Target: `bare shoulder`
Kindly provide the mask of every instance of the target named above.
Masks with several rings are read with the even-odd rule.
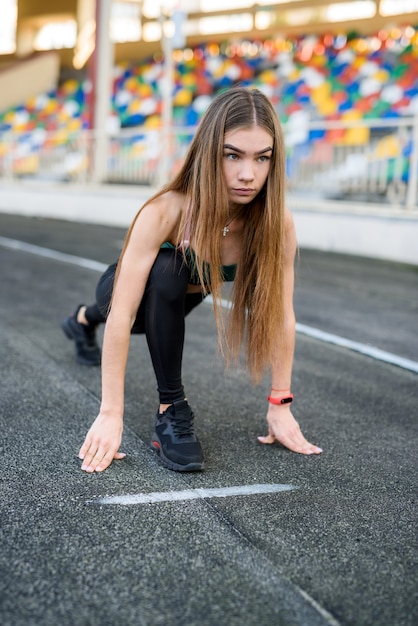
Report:
[[[132,237],[142,239],[144,235],[152,241],[154,240],[160,244],[166,241],[174,241],[176,236],[179,224],[186,204],[184,196],[177,192],[169,191],[148,202],[139,213],[132,231]]]
[[[180,221],[185,205],[185,199],[184,195],[178,192],[168,191],[158,196],[147,203],[141,213],[147,216],[150,215],[155,215],[159,219],[168,220],[171,222]]]
[[[152,207],[156,210],[159,210],[168,213],[181,213],[185,205],[185,197],[182,193],[174,191],[167,191],[148,202],[147,206]]]

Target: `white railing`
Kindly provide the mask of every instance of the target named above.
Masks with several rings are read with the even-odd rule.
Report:
[[[384,120],[366,120],[351,122],[306,123],[294,128],[291,123],[285,127],[288,183],[291,194],[308,194],[321,198],[345,199],[382,202],[411,209],[418,209],[418,117]],[[0,136],[0,179],[7,180],[26,178],[88,183],[92,178],[92,161],[95,138],[94,132],[84,131],[76,133],[38,131],[31,133],[6,133]],[[160,184],[161,138],[159,131],[142,128],[126,129],[107,139],[107,182],[143,184],[153,186]],[[193,136],[194,128],[174,128],[169,149],[172,174],[178,170]]]
[[[289,188],[294,194],[307,193],[326,198],[368,201],[376,201],[399,205],[412,209],[417,208],[418,196],[418,117],[412,118],[343,122],[312,123],[295,133],[291,127],[286,127],[287,163]]]

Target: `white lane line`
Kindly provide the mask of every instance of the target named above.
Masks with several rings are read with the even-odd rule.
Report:
[[[108,266],[102,263],[88,259],[64,253],[39,246],[8,238],[0,236],[0,245],[6,248],[12,249],[59,261],[65,263],[100,272],[104,272]]]
[[[324,342],[344,347],[370,357],[374,359],[398,366],[405,369],[418,373],[418,362],[405,358],[369,345],[347,339],[343,337],[320,330],[297,322],[296,327],[297,332],[310,336]]]
[[[389,364],[394,365],[418,374],[418,362],[394,354],[369,345],[358,342],[302,324],[296,323],[296,332],[306,335],[324,342],[340,346]],[[52,250],[47,248],[0,236],[0,245],[7,248],[33,254],[65,263],[100,272],[104,272],[108,266],[102,263],[88,259]],[[231,304],[228,300],[222,298],[221,303],[224,308],[230,308]],[[210,295],[203,301],[209,304],[214,303]]]
[[[252,485],[237,486],[226,488],[211,488],[213,489],[201,488],[188,490],[165,492],[154,492],[146,494],[131,494],[120,496],[108,496],[88,501],[89,503],[100,504],[120,505],[125,506],[143,504],[157,504],[163,502],[175,502],[198,499],[206,499],[210,498],[252,495],[283,492],[297,489],[300,487],[290,484],[256,484]],[[296,592],[324,618],[328,626],[341,626],[339,622],[325,609],[320,605],[306,592],[297,585],[293,585]]]
[[[361,343],[299,323],[296,323],[296,332],[306,335],[324,342],[346,348],[370,357],[374,359],[406,369],[418,374],[418,362],[397,355],[380,349],[373,346]],[[231,304],[229,300],[222,299],[221,303],[224,308],[230,308]],[[211,296],[208,296],[203,302],[213,303]]]
[[[336,619],[324,608],[320,605],[306,592],[298,586],[294,585],[296,589],[305,600],[324,618],[328,626],[342,626],[340,622]]]
[[[298,487],[290,484],[256,484],[249,485],[210,489],[202,488],[187,490],[130,494],[118,496],[106,496],[90,502],[101,504],[115,504],[124,505],[151,504],[166,502],[174,502],[198,499],[216,498],[283,492],[298,489]]]

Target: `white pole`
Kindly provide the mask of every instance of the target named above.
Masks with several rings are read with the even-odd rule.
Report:
[[[94,112],[93,163],[92,178],[93,182],[99,183],[106,180],[107,172],[108,146],[107,125],[110,113],[112,69],[113,63],[113,46],[110,39],[111,0],[96,0],[97,4],[96,19],[96,62],[95,83],[94,87],[95,91]]]
[[[164,56],[164,75],[162,83],[162,115],[161,138],[160,154],[158,174],[158,186],[162,186],[168,182],[171,168],[172,148],[173,95],[174,79],[174,71],[172,41],[165,31],[166,20],[162,13],[160,20],[162,31],[162,48]]]
[[[417,208],[417,199],[418,177],[418,115],[415,115],[412,131],[412,144],[409,165],[409,177],[406,202],[406,209],[412,210]]]

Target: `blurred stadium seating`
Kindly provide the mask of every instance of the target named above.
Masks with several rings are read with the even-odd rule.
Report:
[[[218,91],[237,84],[254,86],[263,90],[275,105],[285,128],[287,146],[289,188],[295,193],[314,192],[323,197],[350,197],[417,205],[416,181],[418,125],[418,31],[409,23],[365,34],[342,32],[270,37],[263,40],[247,39],[208,42],[174,52],[175,72],[171,166],[174,171],[181,161],[196,125],[211,99]],[[0,111],[0,176],[4,178],[33,177],[61,180],[87,180],[94,130],[89,129],[88,106],[89,81],[84,76],[62,80],[56,89],[40,93],[13,107]],[[153,185],[157,181],[161,124],[163,61],[161,53],[136,62],[118,62],[114,69],[107,179],[114,182],[134,182]]]

